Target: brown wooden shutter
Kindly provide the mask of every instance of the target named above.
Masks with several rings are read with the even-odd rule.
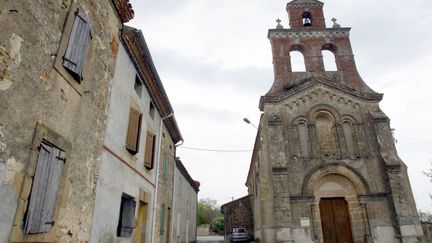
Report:
[[[131,107],[129,118],[129,122],[127,135],[126,144],[126,149],[133,154],[135,154],[138,152],[139,144],[140,130],[141,118],[142,114],[138,111],[132,108]]]
[[[79,82],[83,79],[83,69],[90,43],[91,37],[91,22],[89,17],[80,11],[76,11],[73,25],[72,29],[65,54],[63,58],[63,66],[73,75],[75,79]]]
[[[25,225],[25,233],[38,233],[49,232],[49,231],[54,223],[54,213],[57,193],[60,183],[60,178],[64,162],[65,153],[59,149],[48,144],[42,143],[40,147],[35,173],[34,175],[32,187]]]
[[[145,157],[144,159],[145,163],[145,167],[148,169],[153,169],[154,148],[155,140],[155,135],[150,132],[147,132],[146,142]]]

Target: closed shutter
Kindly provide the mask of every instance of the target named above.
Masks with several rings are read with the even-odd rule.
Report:
[[[138,151],[139,145],[140,127],[142,114],[138,111],[132,108],[131,107],[129,118],[128,130],[127,134],[126,145],[126,149],[133,154],[136,154]]]
[[[83,78],[83,69],[90,43],[91,35],[91,21],[87,15],[80,11],[76,11],[73,25],[72,29],[65,54],[63,58],[63,65],[72,75],[79,83]]]
[[[57,148],[44,143],[42,143],[40,147],[35,173],[34,175],[32,187],[25,225],[25,233],[40,233],[49,232],[54,222],[54,214],[57,192],[59,188],[61,174],[65,158],[65,153]]]
[[[121,207],[121,211],[119,227],[119,231],[120,231],[118,236],[123,237],[130,237],[132,234],[133,229],[136,227],[135,213],[136,203],[133,199],[129,198],[122,197]]]
[[[151,132],[147,132],[146,142],[145,157],[145,167],[148,169],[153,169],[154,150],[155,138],[155,134],[154,136]]]

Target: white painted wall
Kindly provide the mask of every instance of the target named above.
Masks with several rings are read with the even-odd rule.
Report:
[[[156,109],[154,119],[149,116],[150,95],[144,87],[140,98],[136,93],[134,89],[136,70],[124,47],[120,44],[118,53],[116,66],[111,88],[110,102],[108,108],[108,117],[104,145],[108,147],[139,171],[154,184],[156,183],[156,167],[151,170],[147,170],[144,166],[144,155],[147,129],[151,129],[151,131],[158,136],[161,118]],[[146,242],[150,242],[151,230],[153,219],[152,207],[154,199],[154,186],[139,175],[117,158],[107,151],[103,150],[102,159],[96,192],[96,196],[90,240],[90,242],[132,242],[134,237],[135,231],[131,238],[118,238],[116,234],[120,211],[121,196],[124,193],[135,198],[137,203],[136,214],[138,214],[139,194],[140,189],[151,194],[151,201],[148,206],[148,219],[146,223]],[[140,108],[143,115],[140,138],[139,151],[136,155],[131,155],[125,148],[131,102],[135,102]],[[159,145],[159,139],[157,136],[155,144]]]

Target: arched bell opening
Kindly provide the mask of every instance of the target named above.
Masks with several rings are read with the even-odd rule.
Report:
[[[303,26],[312,26],[312,16],[310,12],[307,12],[303,13],[302,17],[303,21]]]

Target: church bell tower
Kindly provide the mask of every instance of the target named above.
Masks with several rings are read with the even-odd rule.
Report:
[[[263,113],[261,118],[247,182],[249,192],[254,198],[254,236],[264,242],[322,242],[326,243],[365,242],[425,242],[407,173],[407,167],[397,154],[390,127],[390,120],[380,109],[379,104],[383,95],[372,90],[362,79],[357,70],[349,37],[351,28],[341,27],[333,18],[331,27],[326,26],[322,2],[315,0],[295,0],[288,3],[289,28],[284,28],[279,21],[275,29],[270,29],[268,33],[272,48],[274,71],[274,83],[268,92],[260,99],[259,108]],[[304,58],[305,71],[297,72],[292,69],[291,52],[300,52]],[[337,70],[325,70],[322,51],[330,51],[334,57]]]

